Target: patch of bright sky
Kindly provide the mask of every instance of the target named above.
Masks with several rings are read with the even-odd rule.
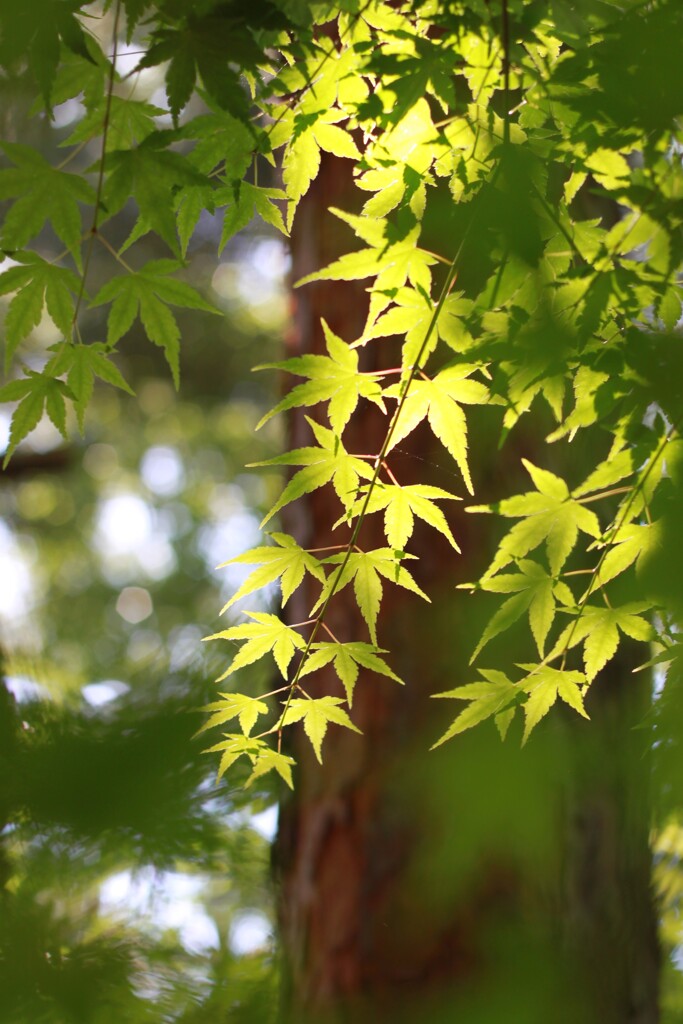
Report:
[[[285,244],[276,238],[262,238],[243,248],[233,262],[221,262],[212,276],[212,286],[219,297],[227,301],[236,301],[247,308],[252,318],[265,328],[272,327],[283,319],[285,301],[284,280],[292,262]]]
[[[52,127],[56,129],[63,129],[85,115],[86,111],[82,102],[76,98],[71,98],[54,107],[52,113]]]
[[[269,921],[263,914],[257,911],[247,911],[236,916],[230,927],[229,942],[232,952],[237,956],[250,954],[269,945],[272,939],[272,933]]]
[[[124,582],[141,570],[153,579],[162,579],[175,568],[176,560],[173,549],[150,505],[144,499],[132,492],[125,492],[103,499],[99,504],[94,535],[94,543],[106,576],[113,582]]]
[[[165,85],[155,89],[149,99],[150,103],[165,110],[168,104]],[[155,121],[160,128],[171,128],[173,125],[173,120],[170,112],[156,116]]]
[[[162,930],[173,929],[177,931],[181,942],[188,951],[199,953],[219,946],[220,940],[216,924],[197,901],[207,881],[203,877],[177,872],[158,872],[148,867],[134,873],[126,871],[110,876],[101,886],[99,894],[101,911],[129,920],[132,915],[146,920],[150,928]]]
[[[150,102],[165,110],[168,104],[164,88],[161,84],[166,67],[152,67],[133,73],[141,58],[140,46],[134,42],[126,43],[120,40],[117,47],[116,68],[123,80],[119,87],[121,94],[142,102]],[[157,119],[160,126],[167,121],[169,126],[172,122],[169,116]]]
[[[8,624],[20,621],[27,615],[33,603],[34,595],[34,582],[31,572],[31,562],[23,552],[17,540],[5,523],[0,520],[0,564],[2,568],[2,584],[0,588],[0,617],[6,619]]]
[[[182,461],[176,450],[169,446],[158,445],[148,448],[143,457],[140,466],[140,473],[144,483],[154,494],[165,497],[176,495],[182,488],[185,481],[185,475]]]
[[[100,909],[115,917],[129,918],[133,914],[147,922],[150,928],[159,930],[172,929],[177,931],[180,940],[189,952],[201,953],[220,945],[220,937],[215,923],[198,901],[205,884],[203,877],[177,872],[158,872],[151,868],[145,868],[134,873],[126,871],[110,876],[100,888]],[[235,917],[230,927],[229,942],[234,955],[247,955],[270,944],[272,937],[271,925],[265,915],[256,910],[246,910]]]
[[[267,840],[272,843],[276,833],[278,824],[278,805],[273,805],[260,812],[249,816],[249,824]]]
[[[214,521],[206,524],[199,533],[199,548],[208,565],[213,569],[221,563],[235,556],[260,542],[262,538],[257,517],[247,507],[242,489],[234,485],[224,485],[216,488],[209,504],[209,511]]]
[[[232,829],[240,829],[246,826],[251,827],[270,843],[274,840],[277,829],[279,812],[277,804],[273,804],[262,811],[255,813],[242,809],[236,810],[228,814],[226,821]],[[212,805],[211,796],[203,805],[206,810],[210,812]],[[210,793],[211,789],[207,787]]]
[[[120,41],[117,48],[117,60],[116,67],[118,72],[122,77],[131,73],[140,61],[141,57],[140,48],[139,44],[133,43],[124,43]]]
[[[6,686],[17,702],[23,702],[46,698],[48,694],[44,687],[33,680],[23,676],[10,676],[5,679]]]
[[[91,707],[98,708],[105,706],[129,691],[130,687],[125,683],[119,680],[110,679],[88,684],[81,689],[82,696]]]

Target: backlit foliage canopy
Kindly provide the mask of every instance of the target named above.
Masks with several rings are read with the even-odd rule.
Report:
[[[318,758],[329,726],[353,728],[352,698],[361,667],[397,680],[381,640],[380,606],[386,588],[400,586],[429,601],[411,573],[411,536],[418,517],[460,549],[447,515],[454,499],[465,500],[468,512],[496,514],[505,528],[493,560],[468,587],[496,595],[497,605],[472,653],[473,677],[438,695],[456,701],[457,713],[439,743],[491,717],[503,736],[519,713],[525,738],[559,699],[583,717],[585,694],[626,637],[645,643],[642,660],[675,665],[680,653],[683,487],[683,359],[680,352],[682,220],[683,9],[678,0],[453,0],[307,2],[303,0],[114,0],[103,5],[69,0],[1,1],[0,62],[33,81],[36,116],[50,118],[59,105],[78,99],[82,111],[56,164],[17,140],[3,142],[0,294],[11,296],[5,320],[3,401],[14,404],[7,461],[44,414],[65,435],[84,424],[95,380],[129,390],[116,362],[117,345],[139,318],[149,340],[162,348],[177,385],[184,353],[174,308],[188,308],[210,317],[214,306],[182,279],[188,245],[204,213],[222,218],[221,248],[256,215],[286,236],[326,152],[351,163],[361,211],[331,210],[354,231],[357,246],[297,284],[319,280],[366,281],[370,310],[361,337],[340,338],[324,323],[327,354],[304,354],[275,365],[293,377],[293,387],[269,415],[307,408],[310,442],[267,463],[294,468],[264,526],[285,506],[320,488],[333,488],[338,500],[340,546],[311,552],[277,529],[234,561],[255,567],[228,605],[278,583],[284,605],[308,575],[320,588],[307,622],[293,625],[259,604],[209,639],[228,641],[225,691],[208,708],[206,727],[227,729],[210,749],[220,754],[220,775],[241,757],[251,764],[253,779],[274,770],[291,786],[293,761],[281,747],[282,730],[301,722]],[[486,405],[505,439],[520,419],[545,404],[552,419],[546,465],[527,462],[528,490],[487,505],[471,504],[479,476],[468,455],[468,409]],[[394,447],[424,422],[452,460],[458,481],[453,493],[426,483],[402,485],[391,466]],[[362,403],[373,402],[387,418],[381,450],[359,455],[347,449],[344,432]],[[350,584],[367,627],[366,636],[336,637],[325,622],[332,601]],[[240,669],[270,655],[283,682],[264,695],[240,692]],[[495,639],[523,618],[529,620],[529,660],[513,666],[496,655]],[[63,337],[40,361],[24,345],[46,312]],[[364,372],[363,348],[396,344],[403,355],[393,371]],[[136,77],[150,67],[163,70],[165,106],[137,97]],[[448,247],[439,253],[423,247],[424,225],[446,209],[450,227]],[[142,263],[135,244],[152,231],[167,245],[168,257]],[[339,696],[316,696],[315,671],[332,664],[340,680]],[[590,437],[591,469],[575,475],[570,448],[583,431]],[[104,285],[90,280],[93,247],[108,249],[113,272]],[[377,512],[383,517],[386,545],[367,550],[362,523]],[[116,219],[131,201],[138,213],[134,229],[122,242]],[[85,331],[85,312],[104,306],[100,333]]]

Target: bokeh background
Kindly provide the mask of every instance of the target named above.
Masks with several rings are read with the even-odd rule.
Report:
[[[215,678],[226,668],[226,649],[200,641],[227,623],[218,613],[248,567],[216,567],[256,542],[263,509],[275,499],[278,476],[244,468],[278,449],[277,423],[255,435],[255,425],[273,400],[274,375],[251,373],[255,365],[276,357],[286,323],[288,250],[263,224],[249,226],[217,257],[220,226],[208,215],[200,224],[189,250],[186,279],[221,310],[221,317],[180,311],[182,387],[176,394],[162,354],[135,327],[120,346],[119,367],[138,393],[135,398],[105,385],[96,391],[81,438],[74,427],[67,445],[47,420],[21,446],[0,481],[0,650],[4,680],[0,694],[0,900],[0,1021],[15,1022],[266,1021],[273,1016],[277,964],[268,853],[277,822],[276,793],[266,784],[245,792],[239,768],[217,786],[215,758],[201,753],[213,740],[194,735],[204,721],[200,709],[216,695]],[[55,107],[53,120],[31,111],[20,78],[3,80],[2,138],[40,144],[46,157],[57,162],[82,110],[74,99]],[[41,368],[58,336],[48,317],[35,330],[23,352],[27,365]],[[156,68],[126,81],[125,88],[153,104],[162,81]],[[108,252],[97,245],[89,290],[92,295],[113,269]],[[82,324],[90,340],[105,330],[103,309],[91,309]],[[143,261],[169,255],[149,236],[137,244],[136,257]],[[11,406],[0,414],[0,450],[7,446]],[[49,259],[62,247],[48,233],[39,241]],[[138,61],[132,45],[118,66],[123,74]],[[128,222],[116,225],[124,238],[136,219],[132,206]]]

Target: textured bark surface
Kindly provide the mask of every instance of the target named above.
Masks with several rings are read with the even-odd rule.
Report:
[[[363,734],[330,728],[320,768],[301,732],[291,732],[298,767],[295,793],[282,808],[275,860],[280,896],[280,922],[285,961],[284,1017],[289,1023],[440,1021],[496,1022],[514,1020],[652,1024],[656,1021],[657,948],[649,886],[648,818],[642,759],[626,736],[639,711],[619,681],[608,687],[591,724],[559,722],[528,744],[520,758],[517,738],[503,748],[489,727],[431,754],[426,752],[453,715],[454,706],[428,700],[429,695],[472,679],[466,663],[482,621],[453,589],[481,569],[486,525],[458,512],[453,528],[465,555],[459,557],[434,532],[416,534],[418,581],[435,600],[431,608],[387,585],[380,618],[380,641],[391,651],[390,662],[407,687],[361,672],[351,715]],[[329,205],[351,210],[354,201],[347,162],[324,157],[320,173],[299,210],[292,242],[294,281],[354,246],[347,227],[325,211]],[[324,351],[320,316],[347,342],[360,336],[368,306],[362,283],[319,282],[294,292],[291,352]],[[341,513],[338,501],[329,488],[288,508],[285,525],[307,548],[345,542],[346,528],[330,529]],[[448,457],[432,450],[429,435],[416,431],[391,461],[401,483],[424,480],[448,486]],[[379,450],[387,423],[373,407],[358,411],[344,436],[347,450],[365,454]],[[367,632],[350,594],[335,599],[327,623],[338,639],[366,638]],[[379,515],[368,519],[360,539],[364,549],[385,545]],[[291,415],[289,443],[294,447],[312,443],[303,415]],[[319,673],[310,687],[317,694],[342,692],[334,673]],[[289,621],[306,620],[313,596],[299,593]],[[376,344],[362,358],[396,363],[396,352]]]
[[[571,729],[571,779],[565,827],[567,831],[562,880],[562,929],[565,947],[582,967],[596,1021],[612,1024],[654,1024],[659,1019],[658,986],[660,968],[656,913],[651,884],[652,857],[649,846],[650,786],[649,734],[641,727],[651,697],[647,674],[632,675],[640,651],[625,648],[602,672],[587,703],[592,725],[579,736]]]

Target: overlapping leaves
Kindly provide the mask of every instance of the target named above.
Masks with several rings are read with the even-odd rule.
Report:
[[[268,421],[273,415],[292,408],[313,406],[319,402],[329,402],[328,415],[331,428],[335,435],[340,436],[354,412],[361,397],[374,401],[384,412],[381,386],[378,381],[378,374],[360,373],[358,367],[358,353],[334,334],[323,319],[322,324],[329,356],[305,355],[259,367],[282,369],[292,374],[307,377],[309,382],[293,387],[280,402],[262,418],[258,427]]]
[[[140,69],[164,66],[169,113],[127,94],[92,36],[76,0],[41,0],[36,11],[8,9],[0,40],[0,61],[6,69],[34,63],[44,106],[83,94],[85,113],[65,140],[66,158],[58,167],[16,142],[3,148],[11,166],[0,170],[0,198],[10,200],[1,241],[16,263],[0,277],[0,293],[11,295],[4,324],[6,373],[34,340],[45,308],[63,337],[47,357],[1,388],[0,398],[15,403],[7,459],[45,413],[64,434],[70,402],[81,427],[95,379],[128,388],[113,359],[114,347],[139,317],[149,340],[163,348],[177,384],[180,332],[170,306],[209,311],[211,304],[177,277],[179,261],[155,261],[107,281],[93,303],[110,303],[106,343],[78,335],[91,281],[80,278],[83,205],[89,209],[88,253],[102,229],[134,198],[139,220],[119,252],[101,235],[126,270],[122,253],[150,230],[183,256],[204,211],[223,213],[221,248],[255,216],[287,234],[326,153],[352,162],[361,213],[332,211],[363,243],[300,281],[365,281],[370,295],[365,329],[351,346],[323,324],[328,351],[270,365],[302,378],[269,414],[325,404],[329,429],[309,416],[314,442],[259,465],[296,467],[264,522],[298,499],[331,485],[341,502],[340,534],[351,539],[337,550],[307,551],[282,532],[230,562],[256,566],[225,607],[279,581],[285,605],[296,590],[313,606],[310,621],[295,627],[262,610],[216,634],[236,651],[224,678],[271,656],[287,682],[281,706],[236,692],[210,706],[208,727],[237,721],[243,731],[217,744],[221,774],[242,756],[252,764],[252,779],[273,770],[291,785],[291,759],[272,749],[268,736],[300,721],[318,756],[329,724],[353,727],[339,697],[307,695],[299,681],[328,668],[336,673],[349,706],[361,668],[394,678],[378,645],[379,609],[387,581],[424,595],[408,569],[414,524],[420,519],[458,548],[441,503],[455,495],[425,482],[400,485],[391,466],[397,446],[419,426],[426,427],[453,458],[470,494],[478,477],[470,472],[466,404],[504,405],[503,437],[544,397],[557,422],[548,440],[568,444],[582,430],[611,436],[609,454],[599,442],[591,473],[573,490],[558,474],[525,461],[535,490],[472,509],[515,520],[475,588],[500,600],[473,651],[491,656],[495,640],[527,616],[538,663],[488,670],[444,695],[466,703],[443,739],[492,717],[503,735],[522,706],[525,739],[559,698],[583,716],[585,691],[616,652],[622,635],[645,643],[655,637],[644,603],[621,593],[641,577],[662,537],[661,507],[678,474],[673,446],[681,397],[677,329],[681,311],[680,167],[678,161],[680,101],[672,45],[681,12],[668,0],[614,14],[607,5],[589,4],[582,20],[564,4],[511,6],[516,29],[513,67],[514,109],[501,117],[506,62],[487,6],[401,5],[347,0],[333,8],[290,0],[260,0],[248,10],[238,4],[164,5],[160,13],[137,0],[124,0],[129,32],[141,35]],[[341,440],[363,399],[385,413],[388,435],[380,453],[352,454]],[[350,583],[372,642],[327,636],[327,607]],[[619,202],[623,214],[613,225],[579,211],[594,191]],[[382,512],[388,547],[363,550],[363,520]],[[83,173],[75,173],[80,148],[100,137],[104,156]],[[427,252],[423,240],[445,211],[447,252]],[[48,226],[68,253],[23,251]],[[648,77],[638,73],[641,38],[645,47],[666,55]],[[258,175],[282,153],[281,190]],[[181,114],[199,86],[204,113],[183,121]],[[361,345],[382,353],[361,372]],[[671,636],[670,608],[658,611]],[[400,338],[401,356],[384,356]],[[263,715],[264,734],[250,735]],[[326,30],[308,31],[317,18]]]

